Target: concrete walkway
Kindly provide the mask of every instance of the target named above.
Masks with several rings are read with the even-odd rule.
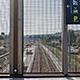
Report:
[[[32,47],[28,48],[28,52],[29,51],[31,50],[33,54],[28,54],[27,56],[26,51],[27,49],[25,49],[24,54],[24,67],[27,67],[27,70],[24,70],[24,72],[31,72],[32,67],[34,59],[35,53],[35,48],[37,47],[34,46],[30,46]]]
[[[58,77],[60,78],[1,78],[0,80],[80,80],[80,77],[68,77],[62,78]]]

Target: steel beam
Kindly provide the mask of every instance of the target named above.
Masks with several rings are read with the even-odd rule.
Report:
[[[62,29],[62,46],[63,60],[63,71],[64,75],[68,75],[68,49],[67,51],[68,47],[67,43],[68,45],[67,40],[67,31],[66,18],[66,1],[64,0],[62,0],[62,22],[63,20]]]
[[[13,70],[14,58],[13,59],[14,55],[14,43],[13,45],[14,41],[14,0],[10,0],[10,74],[13,74]]]
[[[23,59],[23,53],[22,55],[23,51],[23,0],[18,0],[18,74],[22,74],[23,70],[22,65],[23,67],[23,61],[22,63]]]

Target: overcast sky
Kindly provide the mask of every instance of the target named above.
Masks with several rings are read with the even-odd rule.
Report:
[[[63,31],[62,30],[62,0],[24,0],[24,32],[25,36],[27,34],[53,34],[59,32]],[[78,24],[77,26],[73,25],[75,26],[70,26],[68,27],[69,29],[78,30],[80,29],[80,27]]]
[[[7,34],[9,33],[10,27],[9,29],[10,25],[10,5],[9,7],[10,3],[10,0],[0,0],[0,33],[3,32],[5,32]]]
[[[62,4],[61,0],[24,0],[24,34],[51,34],[56,32],[60,32],[61,30],[61,28],[62,24],[61,26],[62,22],[61,18],[62,14],[61,16],[62,8],[61,4],[62,6],[61,2]]]
[[[24,0],[24,35],[35,34],[53,34],[57,32],[61,32],[62,30],[62,3],[61,1],[63,0]],[[3,32],[5,32],[7,34],[9,33],[10,27],[9,29],[10,25],[10,0],[0,0],[0,33]],[[79,30],[80,28],[79,26],[70,26],[68,27],[75,30]]]

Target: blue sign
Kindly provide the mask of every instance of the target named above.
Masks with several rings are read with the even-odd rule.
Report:
[[[66,24],[80,24],[80,0],[66,0]]]

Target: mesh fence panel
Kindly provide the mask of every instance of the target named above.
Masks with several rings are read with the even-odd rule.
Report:
[[[23,54],[24,58],[24,72],[62,72],[62,47],[61,49],[62,44],[61,40],[62,30],[62,0],[24,0],[24,56]]]
[[[10,28],[10,0],[0,0],[0,73],[9,73],[9,40],[10,30],[9,32]]]
[[[80,25],[68,25],[68,63],[69,67],[68,65],[68,71],[71,72],[80,72]]]

